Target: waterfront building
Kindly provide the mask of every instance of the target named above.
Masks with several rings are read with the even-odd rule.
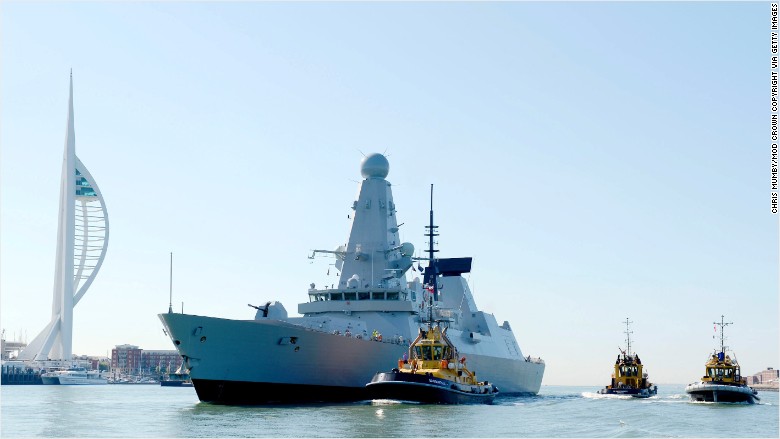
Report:
[[[4,360],[8,360],[17,357],[19,352],[27,346],[25,342],[19,341],[9,341],[5,339],[3,330],[3,336],[0,340],[0,351],[1,355],[0,359]]]
[[[111,364],[111,368],[119,373],[131,375],[156,375],[160,373],[169,373],[179,368],[183,361],[179,353],[175,350],[144,350],[139,347],[134,345],[125,344],[123,345],[117,345],[112,351]]]
[[[171,373],[179,368],[183,361],[181,355],[175,350],[143,350],[141,354],[141,367],[142,373],[152,375],[162,373]]]
[[[74,306],[81,300],[96,276],[105,258],[109,235],[109,225],[107,212],[103,197],[93,177],[75,154],[75,140],[73,98],[73,82],[71,73],[67,122],[61,179],[58,229],[52,313],[50,322],[18,355],[18,360],[72,360],[73,312]]]
[[[772,382],[777,383],[780,376],[780,370],[774,369],[772,367],[768,367],[766,370],[762,371],[751,376],[746,377],[748,385],[755,385],[768,384]]]
[[[118,345],[112,350],[111,363],[112,370],[127,374],[137,374],[140,369],[141,363],[141,350],[138,346],[126,344]]]

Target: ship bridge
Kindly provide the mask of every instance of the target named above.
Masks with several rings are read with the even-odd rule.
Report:
[[[360,311],[387,312],[414,312],[418,309],[416,303],[411,300],[411,292],[406,289],[392,288],[373,288],[375,289],[358,291],[350,289],[309,290],[310,302],[298,304],[298,313],[303,314],[330,312],[356,312]]]

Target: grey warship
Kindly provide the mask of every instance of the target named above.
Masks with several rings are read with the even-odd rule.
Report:
[[[340,281],[331,288],[317,289],[311,283],[307,302],[298,304],[299,317],[290,317],[281,302],[269,301],[258,309],[253,319],[237,320],[170,312],[159,315],[168,335],[183,358],[200,401],[226,404],[263,404],[356,401],[367,399],[365,385],[375,373],[396,362],[408,348],[410,342],[431,319],[447,324],[449,338],[483,378],[500,388],[503,394],[535,394],[539,391],[545,367],[544,360],[524,355],[508,322],[499,325],[493,315],[479,310],[463,275],[471,270],[471,258],[437,258],[432,236],[438,236],[431,207],[428,235],[430,239],[429,258],[415,258],[413,244],[400,242],[391,185],[386,179],[390,165],[382,154],[370,154],[362,160],[358,199],[352,203],[351,228],[347,243],[332,250],[313,250],[312,258],[318,254],[334,258]],[[428,263],[422,280],[409,272],[416,259]]]

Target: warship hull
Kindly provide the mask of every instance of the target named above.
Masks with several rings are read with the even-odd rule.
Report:
[[[168,313],[158,315],[185,362],[200,401],[229,404],[261,404],[369,400],[365,387],[375,374],[398,360],[409,347],[406,343],[370,340],[319,331],[282,320],[234,320],[183,314]],[[459,350],[468,357],[469,364],[480,372],[480,376],[494,384],[505,394],[536,394],[539,390],[544,370],[544,363],[485,355],[474,352],[466,342]],[[412,317],[395,316],[397,320],[404,319],[407,326]],[[487,343],[478,345],[484,351]],[[410,334],[400,334],[409,339]]]

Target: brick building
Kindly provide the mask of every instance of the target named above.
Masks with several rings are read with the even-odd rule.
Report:
[[[141,365],[141,354],[142,350],[137,346],[126,344],[118,345],[112,350],[111,363],[111,369],[120,373],[137,375]]]
[[[112,351],[111,366],[113,371],[117,371],[122,374],[154,376],[172,372],[179,368],[182,363],[182,359],[176,350],[145,350],[133,345],[125,344],[123,345],[117,345]]]
[[[780,370],[776,370],[769,366],[767,369],[751,376],[746,377],[748,385],[761,384],[767,384],[772,381],[777,381],[780,376]]]
[[[182,358],[176,350],[144,350],[141,354],[141,366],[143,374],[155,375],[173,372],[181,366],[182,362]]]

